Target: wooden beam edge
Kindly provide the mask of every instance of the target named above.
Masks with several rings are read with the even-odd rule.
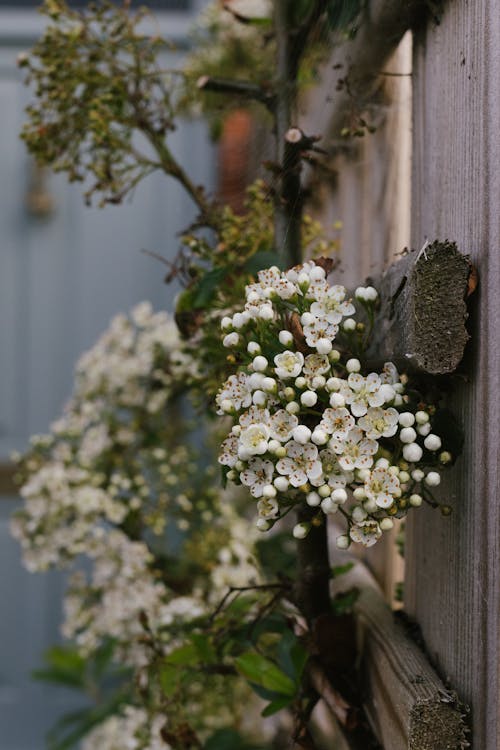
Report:
[[[369,364],[378,365],[389,359],[401,368],[434,375],[448,374],[456,370],[463,358],[465,347],[470,337],[466,327],[468,312],[466,300],[468,294],[471,275],[474,271],[468,255],[461,254],[454,242],[436,240],[420,251],[412,251],[390,266],[380,280],[373,282],[380,292],[380,306],[376,316],[374,333],[368,354]]]
[[[375,733],[386,750],[463,750],[468,747],[468,728],[465,718],[467,710],[455,693],[445,686],[429,662],[426,656],[385,602],[369,570],[358,560],[352,570],[335,584],[343,590],[356,585],[360,593],[354,608],[357,622],[360,660],[360,675],[366,690],[364,705],[365,711]]]

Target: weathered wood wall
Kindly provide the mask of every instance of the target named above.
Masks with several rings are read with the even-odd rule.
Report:
[[[405,236],[406,216],[411,218],[411,247],[420,248],[426,239],[455,240],[463,253],[470,254],[480,273],[480,289],[474,300],[469,326],[472,337],[451,404],[466,430],[464,452],[441,492],[455,510],[450,519],[424,508],[411,515],[407,525],[405,607],[420,624],[430,657],[441,675],[471,707],[472,744],[476,750],[493,750],[500,747],[500,485],[499,478],[500,366],[500,0],[445,0],[440,25],[425,15],[424,2],[417,11],[421,21],[413,36],[412,92],[413,110],[410,141],[409,126],[401,115],[397,91],[370,99],[368,111],[383,114],[376,134],[335,160],[337,178],[326,215],[344,221],[342,261],[347,284],[359,283],[365,274],[375,274],[410,238]],[[338,141],[338,124],[346,110],[335,106],[335,85],[325,92],[333,102],[329,116],[335,132],[330,131],[331,145]],[[370,561],[387,593],[391,582],[384,553]],[[314,113],[320,113],[318,126],[310,122],[309,132],[326,132],[324,109],[318,101]],[[403,166],[408,170],[410,155],[412,163],[411,197]],[[383,5],[373,0],[372,15],[375,24]],[[347,48],[346,60],[356,63]],[[398,64],[399,72],[406,72],[405,65]],[[395,78],[396,86],[407,80]],[[387,58],[380,67],[387,71]],[[358,44],[357,54],[365,54]]]
[[[452,517],[444,520],[427,509],[415,514],[407,526],[405,606],[419,622],[430,654],[441,674],[450,681],[472,708],[473,745],[476,750],[494,750],[500,746],[499,686],[500,652],[500,497],[499,488],[500,360],[499,343],[500,321],[500,3],[496,0],[447,2],[440,25],[430,23],[415,34],[414,47],[413,97],[414,103],[413,128],[412,241],[418,247],[426,237],[454,239],[463,253],[470,253],[480,272],[480,288],[471,320],[472,341],[464,364],[469,381],[460,386],[452,405],[465,427],[465,449],[443,490],[454,509]]]

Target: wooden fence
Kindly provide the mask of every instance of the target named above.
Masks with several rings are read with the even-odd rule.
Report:
[[[305,132],[326,132],[325,144],[334,150],[335,186],[322,203],[327,217],[343,219],[343,262],[346,283],[359,283],[365,275],[375,275],[409,242],[416,249],[435,239],[456,241],[460,252],[470,255],[480,274],[480,289],[474,300],[468,327],[472,338],[458,372],[450,405],[460,418],[465,432],[465,449],[442,491],[454,512],[447,519],[428,508],[412,514],[407,522],[405,566],[405,610],[420,624],[429,659],[443,679],[470,708],[471,744],[478,750],[496,750],[500,745],[499,699],[500,573],[499,558],[500,536],[499,447],[500,399],[500,0],[482,0],[435,3],[372,0],[368,16],[354,42],[346,43],[331,62],[343,65],[335,69],[330,64],[322,87],[314,94],[316,120],[302,123]],[[357,109],[374,119],[378,132],[344,148],[339,129],[351,123]],[[369,562],[390,599],[394,577],[390,572],[391,551],[387,549]],[[351,95],[336,95],[336,80],[348,76],[352,79]],[[439,19],[428,10],[430,6],[439,10]],[[406,745],[391,746],[386,750],[398,750]],[[413,46],[412,60],[407,48]]]

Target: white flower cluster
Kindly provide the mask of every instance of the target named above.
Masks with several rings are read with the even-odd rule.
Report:
[[[386,363],[382,372],[363,373],[360,360],[348,355],[354,346],[359,351],[365,326],[351,317],[357,312],[343,285],[329,286],[323,266],[311,261],[283,273],[276,266],[258,273],[258,282],[247,286],[245,308],[222,320],[223,345],[231,349],[239,370],[227,379],[217,396],[218,413],[232,416],[235,424],[223,443],[219,459],[229,480],[246,485],[257,502],[259,530],[267,530],[294,505],[301,501],[318,510],[318,516],[339,512],[347,519],[348,533],[338,539],[338,546],[347,547],[351,540],[369,546],[394,525],[391,517],[404,515],[409,507],[420,505],[440,479],[438,471],[422,469],[449,460],[446,453],[437,456],[442,440],[432,432],[429,411],[418,407],[412,412],[406,388],[407,378],[399,375],[393,363]],[[378,294],[373,287],[359,287],[354,295],[370,321]],[[308,534],[309,524],[297,524],[293,534],[301,539]]]
[[[25,565],[33,572],[66,565],[84,556],[91,564],[73,575],[65,598],[63,634],[74,641],[81,654],[89,655],[111,637],[121,661],[139,670],[152,656],[144,642],[144,616],[166,654],[179,643],[168,630],[200,617],[226,592],[227,587],[258,580],[252,548],[254,537],[244,520],[235,518],[234,510],[222,507],[220,493],[197,474],[190,450],[171,431],[177,427],[169,421],[166,407],[171,397],[179,391],[195,370],[181,352],[175,325],[165,314],[154,314],[146,303],[134,309],[129,319],[119,315],[93,348],[78,363],[76,388],[62,418],[53,426],[52,435],[33,438],[31,451],[18,462],[23,484],[20,491],[25,503],[11,521],[12,533],[21,543]],[[175,520],[182,533],[199,535],[193,551],[211,557],[193,580],[190,595],[179,595],[168,586],[169,570],[163,575],[145,541],[156,537],[154,548],[164,552],[166,523]],[[203,550],[203,526],[210,528],[214,549]],[[201,487],[190,481],[195,475]]]
[[[150,716],[146,710],[132,705],[127,705],[117,714],[110,717],[88,733],[82,743],[82,750],[170,750],[171,746],[161,738],[161,730],[168,725],[167,717],[160,714]]]

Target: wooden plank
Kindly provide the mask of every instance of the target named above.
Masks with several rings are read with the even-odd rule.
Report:
[[[416,35],[414,46],[414,108],[412,244],[418,247],[428,237],[450,237],[469,252],[482,277],[471,320],[472,341],[466,360],[469,381],[459,387],[449,405],[461,419],[465,433],[464,451],[440,492],[455,509],[450,518],[442,519],[426,507],[413,514],[407,524],[405,603],[409,612],[419,621],[428,650],[440,673],[456,687],[462,699],[471,704],[472,739],[476,750],[496,750],[500,745],[500,472],[499,430],[500,418],[500,349],[498,341],[500,326],[500,169],[500,98],[497,91],[500,74],[500,42],[499,3],[495,0],[478,0],[474,2],[446,3],[440,26],[430,24]]]
[[[430,664],[428,658],[384,600],[381,592],[373,577],[362,563],[357,562],[354,568],[335,582],[336,590],[345,590],[354,586],[361,591],[354,607],[357,617],[361,664],[361,673],[366,695],[365,710],[378,737],[386,750],[458,750],[468,747],[467,728],[463,715],[463,708],[456,695],[447,689]],[[345,563],[345,557],[332,550],[334,558]],[[327,689],[321,692],[328,705],[329,694]]]
[[[420,251],[411,252],[389,267],[376,286],[380,293],[381,304],[375,320],[373,342],[367,354],[368,358],[381,362],[389,360],[404,370],[408,369],[433,374],[443,374],[455,371],[463,357],[464,349],[469,337],[465,325],[468,315],[465,301],[471,269],[469,257],[461,254],[454,243],[435,241]]]

